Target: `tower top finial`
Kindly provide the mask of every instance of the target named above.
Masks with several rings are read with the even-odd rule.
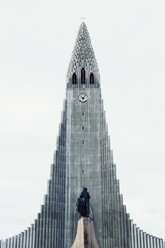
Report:
[[[82,16],[80,19],[83,21],[81,22],[85,22],[86,18],[87,17]]]
[[[75,46],[72,55],[68,70],[68,72],[67,76],[70,77],[74,72],[78,72],[79,71],[83,68],[91,72],[98,72],[97,62],[96,61],[93,49],[91,44],[91,40],[88,32],[87,27],[84,21],[83,21],[80,26],[75,44]]]

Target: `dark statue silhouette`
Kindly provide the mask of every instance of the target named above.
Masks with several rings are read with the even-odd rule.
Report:
[[[83,190],[80,194],[77,200],[76,207],[76,208],[79,213],[81,217],[89,217],[90,211],[89,201],[90,197],[89,192],[88,194],[87,189],[85,186]]]

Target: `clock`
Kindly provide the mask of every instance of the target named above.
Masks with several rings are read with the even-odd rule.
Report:
[[[86,94],[80,94],[79,97],[79,101],[82,103],[88,102],[87,101],[88,98]]]

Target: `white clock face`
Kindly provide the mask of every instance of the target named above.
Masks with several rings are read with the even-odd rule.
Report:
[[[85,103],[86,102],[88,98],[87,95],[83,94],[82,94],[80,95],[79,96],[79,100],[80,102]]]

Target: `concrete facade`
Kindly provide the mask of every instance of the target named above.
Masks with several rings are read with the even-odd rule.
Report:
[[[51,168],[51,176],[48,182],[48,191],[34,224],[26,230],[20,234],[1,242],[1,247],[8,248],[70,248],[72,245],[76,236],[78,216],[75,209],[76,200],[84,185],[86,186],[91,196],[91,216],[93,217],[96,237],[98,244],[100,248],[165,248],[163,240],[155,237],[144,232],[137,227],[130,218],[123,203],[123,199],[119,187],[119,181],[116,177],[116,166],[113,161],[113,154],[110,146],[110,142],[101,93],[99,72],[89,35],[84,21],[80,27],[67,74],[67,84],[66,97],[59,135],[57,139],[57,149],[54,156],[54,162]]]

